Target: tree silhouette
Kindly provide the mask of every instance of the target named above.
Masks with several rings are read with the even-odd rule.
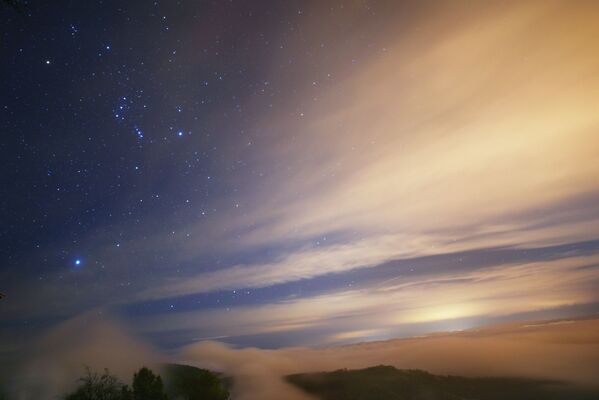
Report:
[[[230,397],[229,393],[222,381],[220,376],[211,371],[197,368],[185,365],[170,364],[165,369],[165,376],[167,383],[167,391],[170,397],[175,399],[198,400],[228,400]]]
[[[133,387],[133,400],[166,400],[167,396],[164,391],[164,386],[161,377],[155,374],[149,369],[143,366],[138,372],[134,374],[132,389]]]
[[[102,375],[91,371],[87,366],[85,376],[79,379],[80,385],[74,392],[66,396],[64,400],[132,400],[131,393],[126,385],[122,384],[115,376],[111,375],[106,368]]]

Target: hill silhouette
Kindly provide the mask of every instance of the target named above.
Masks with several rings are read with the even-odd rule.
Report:
[[[420,370],[399,370],[391,366],[377,366],[359,370],[339,370],[332,372],[297,374],[286,376],[287,381],[303,390],[324,400],[506,400],[584,400],[599,399],[599,391],[577,387],[566,383],[546,380],[537,380],[518,378],[472,378],[434,375]]]

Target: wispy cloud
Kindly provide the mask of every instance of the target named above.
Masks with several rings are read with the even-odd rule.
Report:
[[[343,335],[347,328],[363,327],[376,333],[375,337],[390,337],[410,325],[426,323],[436,325],[442,331],[444,321],[470,319],[482,321],[486,318],[549,310],[567,305],[586,304],[599,301],[597,294],[599,279],[596,267],[588,267],[599,265],[599,254],[588,256],[578,256],[550,261],[501,265],[485,269],[459,273],[448,271],[412,277],[407,273],[383,286],[375,285],[357,290],[344,290],[316,296],[292,299],[264,305],[231,307],[226,311],[215,309],[170,313],[139,318],[135,323],[146,332],[184,331],[197,332],[203,336],[221,334],[233,336],[251,335],[326,327]]]
[[[592,94],[599,90],[599,62],[595,55],[593,38],[599,31],[588,9],[556,3],[546,7],[513,4],[502,10],[477,16],[463,15],[459,25],[445,26],[445,15],[430,18],[427,31],[404,32],[360,70],[354,71],[316,103],[306,102],[306,121],[281,117],[271,128],[297,132],[292,141],[264,151],[269,164],[284,159],[288,168],[273,175],[270,191],[261,193],[251,209],[230,225],[230,232],[240,232],[233,243],[240,246],[261,246],[322,237],[335,232],[353,232],[353,236],[341,245],[304,248],[280,255],[273,262],[235,266],[208,273],[202,273],[147,291],[147,296],[166,296],[239,287],[261,287],[356,268],[371,267],[391,259],[450,250],[456,240],[464,248],[539,245],[598,238],[597,208],[577,202],[581,196],[597,196],[598,184],[596,170],[599,142],[595,133],[599,120]],[[553,213],[569,211],[569,218],[551,221]]]

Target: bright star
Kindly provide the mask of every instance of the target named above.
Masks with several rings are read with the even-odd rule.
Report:
[[[77,266],[81,265],[81,261],[80,259],[76,259],[75,261],[75,265]]]

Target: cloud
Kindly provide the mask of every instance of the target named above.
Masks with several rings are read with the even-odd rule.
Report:
[[[595,57],[595,38],[599,33],[591,3],[577,8],[560,2],[544,5],[511,3],[507,8],[491,7],[495,12],[446,10],[421,16],[428,29],[387,33],[389,46],[362,62],[359,69],[335,66],[349,71],[317,103],[300,97],[306,120],[287,113],[265,123],[276,145],[264,150],[264,166],[286,165],[267,179],[269,190],[256,193],[243,214],[223,223],[236,248],[257,248],[320,238],[339,232],[352,232],[343,243],[288,250],[269,262],[238,265],[212,272],[191,274],[140,294],[149,298],[242,287],[262,287],[357,268],[372,267],[391,259],[450,251],[457,240],[463,249],[503,246],[543,245],[598,238],[597,207],[580,204],[580,197],[598,198],[597,170],[599,142],[595,133],[599,123],[594,97],[599,88],[599,60]],[[277,134],[282,130],[293,133],[284,139]]]
[[[275,220],[252,233],[248,240],[263,241],[319,235],[324,231],[353,230],[360,232],[409,232],[414,234],[484,224],[533,208],[546,207],[582,193],[596,191],[597,140],[594,130],[599,121],[591,99],[599,83],[594,73],[599,67],[594,51],[593,37],[598,33],[590,10],[561,4],[544,7],[512,4],[496,13],[463,16],[460,24],[449,28],[443,23],[452,18],[446,14],[426,18],[427,30],[403,33],[387,48],[330,90],[327,97],[308,107],[309,121],[304,124],[285,119],[280,122],[288,130],[302,129],[285,148],[276,147],[269,156],[285,158],[293,170],[274,183],[272,197],[265,199],[264,215],[276,215]]]
[[[21,365],[12,369],[10,390],[21,399],[51,399],[73,388],[76,378],[82,374],[82,365],[88,365],[97,370],[107,367],[125,381],[142,365],[155,366],[164,361],[185,363],[224,372],[233,378],[233,397],[240,400],[285,398],[303,400],[311,398],[285,383],[282,378],[286,374],[317,371],[328,371],[341,368],[361,368],[381,364],[392,365],[398,368],[417,368],[440,374],[451,374],[469,376],[510,376],[559,379],[587,385],[597,385],[596,378],[599,369],[599,323],[598,319],[513,323],[451,333],[440,333],[418,338],[399,339],[346,346],[322,348],[289,347],[272,350],[249,348],[236,349],[222,343],[210,341],[199,342],[174,351],[167,355],[151,348],[115,319],[89,313],[67,321],[46,334],[23,357]]]
[[[596,376],[599,371],[599,322],[595,320],[582,320],[564,324],[503,325],[478,330],[432,335],[428,337],[367,343],[349,346],[320,349],[286,348],[275,350],[262,350],[254,348],[235,349],[217,342],[204,342],[192,345],[182,351],[181,357],[198,365],[221,369],[233,376],[235,384],[233,393],[236,399],[269,399],[282,398],[301,399],[306,398],[294,388],[284,383],[281,378],[287,374],[307,372],[328,371],[343,368],[363,368],[379,364],[392,365],[398,368],[412,368],[423,369],[434,373],[470,376],[510,376],[564,380],[587,385],[597,385]]]
[[[397,236],[385,236],[346,244],[326,245],[297,251],[271,263],[248,265],[240,265],[198,275],[184,281],[149,289],[148,291],[140,294],[141,298],[177,296],[193,293],[202,293],[226,289],[243,288],[259,288],[304,279],[309,279],[325,274],[343,272],[358,268],[375,267],[388,260],[401,257],[409,257],[421,254],[424,245],[411,238],[404,238]]]
[[[396,278],[355,289],[336,290],[320,295],[294,298],[253,306],[232,306],[226,310],[218,308],[164,313],[136,318],[135,322],[140,331],[158,333],[183,331],[196,332],[195,336],[207,337],[220,335],[237,336],[308,330],[325,327],[337,335],[358,330],[373,330],[378,333],[373,337],[392,337],[402,331],[413,332],[413,326],[424,323],[443,331],[447,321],[457,321],[452,325],[465,328],[489,318],[506,317],[524,313],[544,311],[566,306],[590,304],[599,301],[597,294],[599,255],[579,256],[573,253],[570,257],[547,261],[501,264],[486,268],[457,272],[450,270],[415,275],[405,268]]]

